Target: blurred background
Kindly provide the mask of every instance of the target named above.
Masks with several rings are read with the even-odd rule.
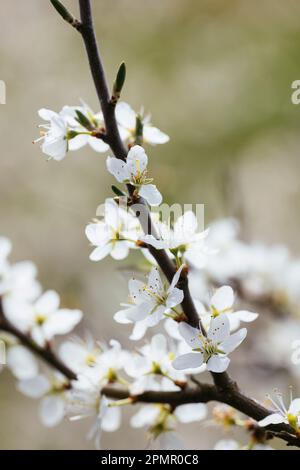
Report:
[[[295,255],[299,255],[300,163],[300,107],[291,104],[291,83],[300,77],[299,53],[300,49],[299,2],[291,0],[156,0],[150,2],[133,0],[93,0],[97,31],[109,80],[113,81],[119,63],[124,60],[127,66],[127,79],[122,98],[138,111],[141,106],[152,113],[152,122],[171,136],[171,142],[163,146],[147,149],[151,159],[151,170],[167,203],[204,203],[206,223],[228,215],[241,217],[243,239],[286,244]],[[97,205],[110,195],[111,176],[105,171],[105,158],[86,147],[81,151],[69,154],[61,163],[47,162],[38,145],[32,145],[32,140],[38,137],[38,109],[45,106],[58,111],[66,104],[76,105],[81,97],[97,112],[98,105],[80,36],[60,19],[47,0],[7,0],[1,2],[0,78],[7,84],[7,105],[0,105],[1,155],[0,188],[0,233],[13,239],[13,260],[31,259],[38,265],[40,278],[45,288],[53,288],[60,292],[65,305],[82,308],[86,315],[81,331],[92,330],[99,339],[116,338],[128,346],[127,329],[117,325],[111,318],[127,295],[127,283],[119,270],[120,264],[108,258],[100,263],[89,262],[90,248],[84,234],[85,225],[94,217]],[[84,439],[90,423],[65,423],[49,431],[39,423],[37,404],[15,392],[15,380],[5,370],[0,377],[0,448],[5,449],[81,449],[94,447]],[[251,380],[244,365],[236,366],[235,375],[243,387],[259,399],[282,379],[280,373],[258,375],[258,380]],[[131,412],[126,410],[124,423],[120,431],[103,437],[103,448],[145,448],[146,434],[127,429],[126,418]],[[188,448],[211,448],[222,431],[199,424],[180,429]],[[65,0],[65,5],[77,15],[77,0]]]

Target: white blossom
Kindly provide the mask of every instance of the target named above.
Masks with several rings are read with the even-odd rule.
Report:
[[[157,222],[156,226],[158,233],[158,237],[155,237],[151,234],[145,235],[141,237],[141,240],[157,249],[162,249],[171,250],[174,254],[182,256],[191,264],[198,268],[202,268],[204,265],[209,252],[206,245],[206,239],[208,234],[208,230],[202,231],[198,231],[198,222],[195,214],[191,211],[187,211],[175,221],[173,229],[166,222]]]
[[[27,349],[23,346],[19,344],[16,344],[9,347],[7,353],[7,365],[15,377],[20,380],[25,380],[35,378],[38,374],[38,364],[36,360],[34,355]]]
[[[90,367],[94,367],[97,363],[100,357],[102,350],[100,344],[96,343],[91,336],[88,336],[85,342],[79,338],[73,340],[69,340],[65,341],[60,345],[59,350],[59,355],[62,361],[66,364],[76,373],[83,373],[86,369]]]
[[[15,303],[13,308],[9,309],[5,313],[10,322],[22,331],[30,334],[34,341],[40,346],[44,346],[56,335],[63,335],[69,333],[81,320],[82,316],[82,312],[78,310],[63,309],[59,308],[60,300],[58,294],[54,291],[47,291],[33,303],[27,305]]]
[[[41,132],[42,136],[34,142],[42,141],[42,146],[41,144],[42,151],[52,159],[59,161],[63,159],[66,155],[68,150],[68,127],[66,122],[64,118],[59,114],[53,111],[46,109],[40,109],[38,113],[43,120],[48,121],[48,124],[43,125],[39,126],[43,129]]]
[[[300,429],[300,398],[292,399],[292,396],[288,407],[287,408],[284,402],[281,393],[277,392],[277,402],[270,397],[268,397],[272,404],[274,408],[274,413],[269,414],[268,416],[258,422],[259,425],[263,427],[272,424],[276,424],[283,423],[288,424],[294,428],[297,433]]]
[[[166,338],[161,333],[153,336],[150,342],[139,349],[137,353],[133,353],[128,361],[124,366],[125,371],[130,377],[135,379],[130,388],[132,394],[139,394],[147,390],[158,390],[162,387],[166,390],[180,390],[179,385],[185,383],[186,381],[184,374],[177,371],[172,367],[172,359],[174,358],[174,354],[169,350]],[[166,378],[162,383],[154,379]]]
[[[174,276],[170,286],[168,288],[162,281],[158,270],[155,266],[149,274],[147,284],[135,279],[129,280],[129,286],[130,300],[133,304],[123,304],[126,308],[116,313],[115,320],[121,323],[132,322],[139,322],[147,319],[148,326],[156,326],[166,313],[173,309],[183,301],[184,296],[183,291],[176,287],[180,277],[184,265],[181,265]]]
[[[230,322],[231,330],[237,329],[242,321],[248,323],[254,321],[258,316],[258,314],[245,310],[239,310],[235,311],[233,308],[234,302],[234,293],[233,289],[229,286],[222,286],[216,290],[210,300],[209,305],[209,309],[206,313],[207,314],[213,317],[217,317],[219,315],[223,313],[227,315]],[[202,315],[205,314],[205,308],[202,305]]]
[[[199,367],[205,362],[209,371],[219,373],[224,372],[228,367],[230,360],[227,355],[239,346],[246,336],[248,331],[244,328],[230,336],[230,326],[228,318],[225,314],[222,314],[212,319],[207,335],[207,337],[202,334],[200,330],[192,327],[186,323],[182,322],[178,325],[180,333],[188,345],[192,348],[193,352],[181,355],[174,360],[173,365],[174,369],[183,370],[188,368]]]
[[[101,138],[95,136],[93,132],[90,132],[78,122],[76,111],[80,111],[87,119],[96,130],[104,129],[104,120],[102,112],[94,113],[90,107],[83,102],[82,106],[64,106],[60,114],[64,117],[71,129],[79,134],[69,141],[68,150],[73,151],[78,150],[88,144],[95,152],[104,153],[110,148]]]
[[[60,423],[64,417],[65,413],[65,395],[67,387],[67,382],[64,376],[58,372],[48,377],[41,374],[33,378],[25,380],[21,380],[18,384],[18,390],[25,395],[33,399],[41,399],[40,403],[39,412],[40,418],[43,424],[47,427],[53,427]]]
[[[155,206],[161,205],[162,197],[160,193],[152,182],[153,180],[147,176],[147,170],[148,158],[144,150],[141,146],[135,145],[129,150],[126,161],[113,157],[107,157],[107,170],[116,178],[118,182],[123,183],[130,184],[135,187],[136,192],[147,201],[150,205]]]
[[[86,381],[83,376],[79,376],[79,380],[73,381],[71,390],[67,393],[66,400],[66,413],[72,421],[77,421],[86,418],[93,418],[93,423],[86,438],[95,440],[95,445],[97,449],[101,449],[101,441],[102,431],[109,432],[114,432],[120,427],[121,421],[121,412],[119,407],[111,407],[109,406],[112,402],[105,397],[101,395],[101,389],[100,385],[87,379]]]
[[[176,424],[179,422],[185,424],[197,421],[198,422],[206,418],[207,414],[207,405],[201,404],[189,404],[178,406],[173,413],[168,405],[150,405],[142,406],[136,414],[131,419],[131,426],[135,428],[148,427],[148,432],[153,439],[159,441],[160,448],[167,450],[184,449],[184,445],[175,433]]]
[[[108,255],[117,260],[124,259],[128,254],[130,248],[135,248],[135,242],[137,239],[137,219],[133,217],[130,213],[121,207],[112,199],[106,199],[105,204],[104,215],[103,219],[99,220],[94,223],[89,224],[86,228],[85,232],[88,239],[95,248],[89,257],[93,261],[100,261]]]
[[[80,351],[77,350],[77,361],[75,360],[75,367],[78,372],[78,378],[75,384],[77,389],[89,390],[95,389],[99,390],[108,384],[119,382],[123,383],[120,373],[124,368],[129,359],[129,355],[127,351],[123,350],[119,342],[115,340],[110,340],[109,346],[101,345],[101,351],[99,350],[93,351],[92,354],[86,354],[87,352],[85,348]],[[62,357],[66,359],[68,364],[72,364],[72,359],[70,355],[74,349],[73,346],[70,350],[70,344],[68,344],[66,350],[66,345],[61,350]]]
[[[136,139],[136,125],[137,115],[130,105],[124,102],[119,102],[116,107],[116,116],[122,140],[129,144],[133,144]],[[154,145],[167,143],[169,140],[169,136],[164,133],[150,123],[150,119],[149,116],[142,118],[143,128],[143,142]]]

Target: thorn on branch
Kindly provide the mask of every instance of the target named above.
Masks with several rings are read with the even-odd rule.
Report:
[[[51,3],[56,10],[63,19],[65,21],[68,23],[77,30],[80,31],[81,29],[81,22],[74,17],[59,0],[50,0]]]

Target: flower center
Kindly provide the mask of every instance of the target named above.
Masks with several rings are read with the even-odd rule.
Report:
[[[192,350],[200,352],[203,354],[203,357],[205,364],[212,356],[220,354],[225,354],[224,350],[219,349],[219,344],[221,343],[213,343],[210,339],[206,338],[205,338],[201,335],[200,334],[200,338],[203,344],[204,345],[200,348],[196,348]]]
[[[290,413],[287,414],[287,419],[291,427],[293,427],[297,432],[299,428],[298,423],[298,418],[297,416]]]
[[[85,361],[87,366],[91,367],[95,365],[96,361],[96,355],[92,353],[88,355],[87,356]]]
[[[40,326],[41,326],[45,323],[46,319],[45,315],[44,315],[40,313],[38,313],[35,318],[35,322]]]

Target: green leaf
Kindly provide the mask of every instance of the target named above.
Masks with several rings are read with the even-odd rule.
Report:
[[[117,75],[115,83],[115,88],[118,93],[120,93],[121,92],[125,81],[126,75],[126,66],[124,62],[123,61],[120,65]]]
[[[121,92],[125,82],[126,74],[126,66],[124,62],[122,62],[119,67],[117,74],[116,79],[114,83],[112,97],[112,101],[115,105],[116,104],[120,97]]]
[[[64,20],[70,23],[72,23],[74,20],[73,16],[70,13],[62,3],[58,0],[50,0],[52,5]]]
[[[90,120],[79,110],[76,110],[77,120],[81,126],[82,125],[85,128],[89,130],[94,130],[94,127]]]

